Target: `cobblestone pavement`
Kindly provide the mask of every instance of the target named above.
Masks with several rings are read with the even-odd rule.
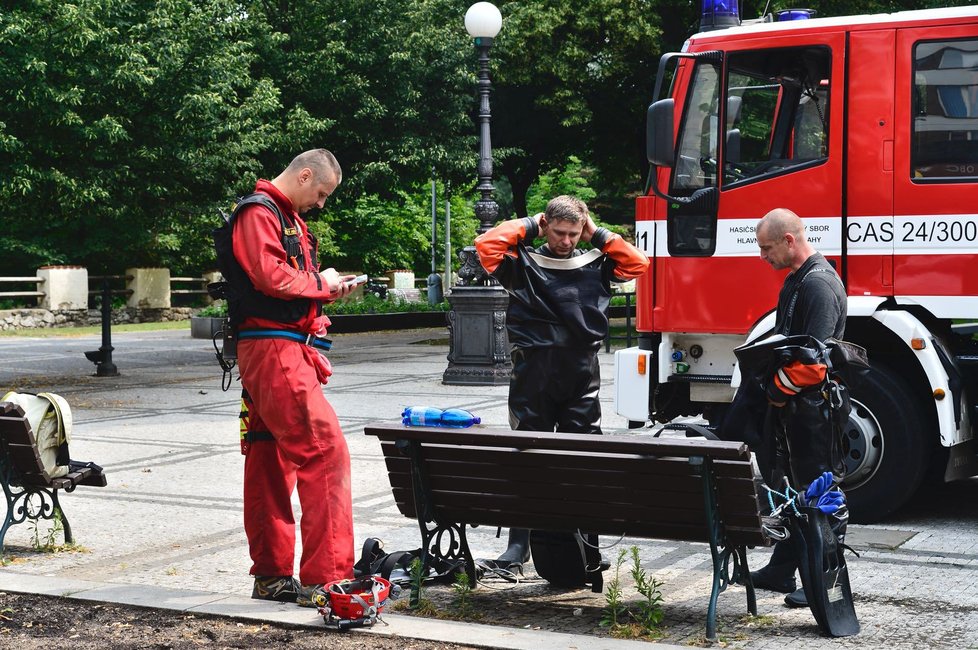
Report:
[[[82,353],[99,347],[98,338],[0,338],[0,388],[58,392],[67,398],[76,414],[72,456],[104,465],[110,484],[101,489],[81,488],[61,500],[83,552],[44,554],[32,551],[30,526],[14,526],[8,534],[8,571],[124,584],[187,588],[242,595],[250,593],[249,561],[241,521],[241,459],[237,442],[238,385],[224,393],[209,342],[191,339],[186,331],[115,334],[113,341],[120,378],[96,378]],[[720,644],[740,648],[978,648],[978,482],[971,480],[925,493],[886,523],[851,527],[849,541],[860,555],[849,560],[862,633],[841,641],[820,637],[809,610],[787,610],[778,594],[758,591],[759,617],[747,617],[744,590],[734,585],[719,597]],[[356,544],[373,535],[384,540],[388,550],[416,548],[420,538],[415,523],[400,516],[394,506],[377,442],[361,433],[367,421],[395,421],[404,407],[417,404],[470,409],[491,426],[506,427],[506,387],[461,387],[441,385],[447,351],[446,332],[436,329],[335,336],[331,358],[336,373],[325,390],[344,427],[353,461]],[[620,548],[637,547],[645,570],[663,583],[664,608],[663,643],[702,645],[710,585],[710,553],[704,544],[604,538],[605,554],[613,559]],[[520,585],[489,579],[471,595],[474,612],[484,622],[606,637],[600,623],[604,595],[551,589],[529,569]],[[626,421],[613,414],[613,355],[601,353],[606,432],[625,433]],[[505,546],[494,530],[473,529],[468,540],[476,556],[493,557]],[[431,587],[426,593],[442,611],[450,611],[455,594],[449,587]],[[621,573],[626,599],[637,600],[626,565]],[[767,550],[750,551],[752,566],[764,564]]]

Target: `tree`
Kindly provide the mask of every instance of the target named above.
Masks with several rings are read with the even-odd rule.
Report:
[[[499,169],[512,186],[514,207],[518,216],[526,216],[526,192],[542,170],[562,165],[573,154],[598,170],[598,176],[610,180],[627,176],[638,187],[643,162],[642,119],[648,103],[662,34],[657,3],[650,0],[594,0],[579,6],[540,1],[503,2],[504,26],[493,47],[493,142],[499,149]]]
[[[215,207],[236,178],[258,172],[261,151],[297,140],[279,126],[286,119],[299,133],[314,128],[317,121],[300,111],[284,115],[277,88],[266,78],[253,78],[250,69],[255,57],[248,20],[233,0],[85,0],[72,4],[48,0],[7,3],[0,17],[0,45],[6,55],[0,60],[0,198],[4,205],[4,226],[0,232],[0,267],[10,270],[50,263],[82,263],[95,270],[117,270],[123,265],[168,265],[180,270],[190,267],[211,245],[199,218]]]

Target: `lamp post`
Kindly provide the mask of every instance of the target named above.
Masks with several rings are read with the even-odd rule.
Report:
[[[474,246],[469,246],[458,253],[463,265],[459,272],[459,285],[452,289],[448,298],[452,308],[448,316],[450,337],[449,364],[443,376],[443,383],[458,385],[493,385],[508,384],[512,368],[509,355],[506,331],[506,309],[508,305],[508,294],[483,270]],[[479,65],[478,76],[480,147],[477,190],[482,194],[475,204],[475,213],[480,223],[477,232],[481,235],[493,226],[498,216],[498,205],[493,198],[489,95],[491,86],[489,75],[489,49],[502,24],[502,18],[498,9],[489,2],[476,2],[465,14],[465,25],[477,48]]]

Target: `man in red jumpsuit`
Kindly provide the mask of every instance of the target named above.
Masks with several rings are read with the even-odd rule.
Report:
[[[233,216],[233,257],[238,266],[227,279],[238,300],[228,299],[233,322],[238,311],[238,361],[248,419],[244,472],[244,517],[255,579],[253,598],[295,602],[309,606],[315,589],[328,582],[353,577],[354,555],[349,451],[334,411],[321,390],[331,373],[330,363],[319,350],[328,348],[328,341],[321,338],[330,322],[321,305],[349,294],[353,276],[339,276],[333,267],[319,272],[316,243],[299,215],[322,206],[341,181],[341,170],[334,156],[323,148],[300,153],[276,179],[257,181],[255,193],[271,199],[278,213],[268,204],[247,204]],[[294,580],[295,522],[290,496],[297,486],[300,503],[302,548],[298,581]]]

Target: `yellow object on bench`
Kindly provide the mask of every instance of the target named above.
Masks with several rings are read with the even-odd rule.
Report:
[[[0,551],[3,551],[5,535],[11,526],[29,521],[59,518],[62,524],[66,544],[73,541],[70,526],[58,499],[58,490],[71,492],[79,485],[106,486],[106,478],[101,468],[90,463],[76,463],[67,458],[67,437],[57,446],[56,455],[60,456],[52,467],[53,457],[45,465],[30,419],[22,406],[10,401],[0,401],[0,479],[6,499],[7,509],[0,533]],[[64,415],[60,409],[56,416],[60,424]],[[42,413],[41,420],[48,416]],[[53,404],[58,400],[48,400]]]

